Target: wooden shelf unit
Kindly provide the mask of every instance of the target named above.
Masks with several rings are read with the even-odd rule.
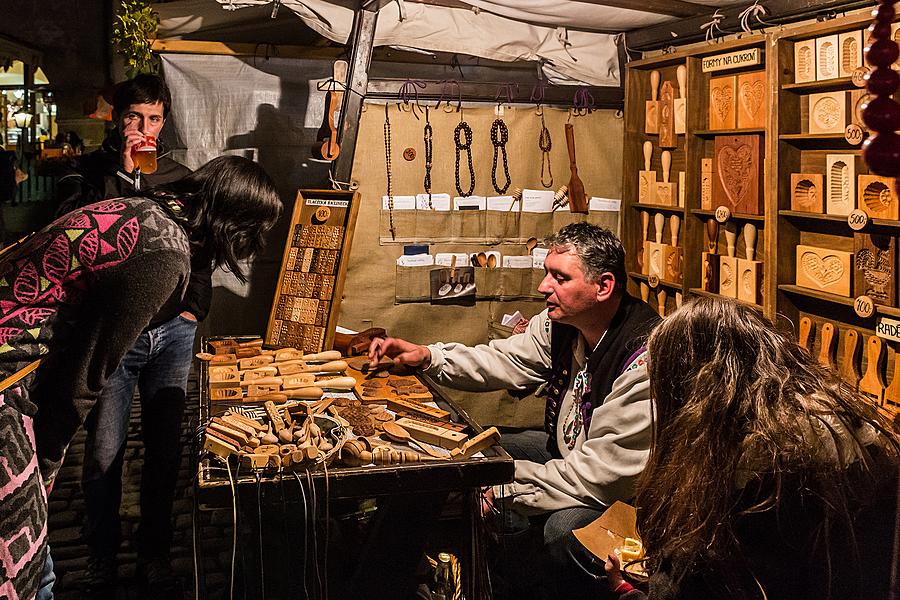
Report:
[[[623,172],[623,207],[631,207],[624,213],[622,236],[626,251],[626,267],[629,273],[629,290],[635,297],[640,297],[640,283],[647,283],[647,276],[640,273],[636,257],[641,246],[641,212],[646,211],[651,214],[648,238],[654,242],[653,214],[663,212],[667,218],[663,243],[670,243],[668,218],[673,213],[682,216],[679,243],[682,253],[683,284],[659,281],[667,290],[666,313],[675,309],[675,290],[687,297],[701,287],[701,254],[706,248],[706,220],[713,217],[714,211],[702,209],[700,201],[701,179],[701,158],[714,158],[715,137],[729,135],[759,135],[761,154],[765,155],[767,128],[752,128],[711,130],[708,123],[710,78],[723,73],[703,73],[700,63],[704,57],[751,48],[759,48],[763,58],[762,64],[738,70],[734,73],[764,70],[768,35],[756,34],[741,39],[631,62],[627,65],[625,83],[625,132],[623,165],[643,165],[642,144],[648,140],[654,145],[651,166],[660,181],[660,160],[659,135],[645,133],[645,101],[650,99],[650,71],[660,71],[660,81],[676,81],[676,67],[684,64],[687,74],[686,134],[676,135],[677,148],[672,149],[672,164],[670,181],[678,181],[677,171],[685,171],[685,207],[672,207],[638,203],[638,172],[634,170]],[[763,261],[763,270],[769,268],[765,250],[764,233],[769,224],[765,215],[734,215],[738,223],[752,222],[757,228],[756,259]],[[720,254],[726,254],[724,234],[720,227],[718,245]],[[742,234],[739,239],[737,257],[744,257]],[[768,173],[767,158],[762,157],[764,173]],[[649,304],[656,306],[652,291]],[[762,194],[765,187],[761,178],[760,189]],[[763,307],[767,299],[763,296]]]
[[[679,143],[679,168],[686,170],[686,214],[694,215],[682,224],[685,295],[716,296],[700,288],[700,254],[705,248],[705,223],[715,212],[700,207],[700,159],[711,156],[707,150],[717,135],[737,135],[752,133],[760,135],[764,173],[760,188],[764,198],[763,215],[733,215],[740,228],[748,220],[758,227],[757,259],[763,261],[762,311],[782,327],[797,331],[800,317],[809,317],[816,327],[809,348],[815,357],[819,355],[819,332],[826,321],[834,324],[838,338],[837,359],[843,356],[845,332],[851,328],[859,331],[863,374],[867,367],[865,341],[875,334],[876,322],[883,317],[900,320],[900,292],[893,307],[876,304],[874,316],[862,319],[854,311],[853,287],[848,297],[797,286],[797,244],[854,253],[854,232],[847,223],[847,216],[793,211],[791,199],[791,173],[822,174],[823,197],[828,187],[827,158],[828,154],[851,154],[857,157],[853,185],[856,190],[859,175],[869,173],[861,158],[860,146],[849,143],[842,133],[809,133],[810,95],[857,90],[850,77],[798,83],[794,81],[794,45],[825,36],[861,31],[863,41],[872,17],[868,9],[824,22],[784,28],[778,31],[717,46],[672,53],[656,59],[636,61],[627,65],[626,110],[631,126],[626,128],[624,165],[640,164],[640,144],[649,137],[633,125],[643,126],[644,100],[649,99],[648,72],[662,64],[663,80],[679,62],[688,66],[688,132]],[[700,57],[752,47],[763,48],[769,112],[765,129],[716,131],[707,128],[709,74],[701,73]],[[900,220],[872,218],[862,232],[889,235],[900,246]],[[623,226],[627,252],[632,252],[640,238],[640,217],[633,211],[626,211]],[[886,382],[893,381],[894,356],[900,349],[900,344],[886,340]],[[845,95],[845,121],[857,122],[858,95]],[[638,174],[625,172],[624,201],[628,205],[636,199],[635,186],[629,184]],[[893,264],[895,290],[900,290],[897,274],[898,264]],[[719,254],[723,253],[720,225]],[[634,287],[642,279],[631,276]],[[857,193],[853,196],[853,209],[857,203]]]

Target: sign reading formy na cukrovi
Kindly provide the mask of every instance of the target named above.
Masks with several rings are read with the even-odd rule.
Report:
[[[759,48],[750,48],[734,52],[706,57],[701,60],[702,72],[712,72],[738,68],[761,64],[761,52]]]

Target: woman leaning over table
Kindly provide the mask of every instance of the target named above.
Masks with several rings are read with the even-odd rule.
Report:
[[[720,599],[814,599],[885,598],[890,575],[900,449],[896,428],[868,402],[752,308],[726,299],[699,298],[666,318],[652,334],[648,346],[651,395],[655,404],[654,436],[649,462],[639,481],[636,498],[638,527],[646,553],[644,568],[650,575],[647,595],[623,582],[616,557],[610,557],[606,566],[611,588],[620,594],[620,600],[685,598]]]
[[[191,252],[209,252],[215,264],[241,274],[239,261],[255,254],[280,214],[282,205],[271,179],[256,163],[239,157],[219,157],[180,180],[135,197],[106,200],[68,213],[0,256],[0,380],[0,528],[0,597],[23,599],[52,597],[52,563],[47,558],[47,496],[73,435],[94,404],[106,380],[151,318],[171,303],[178,303],[189,276]],[[25,370],[40,359],[36,372]],[[8,379],[18,373],[25,376],[15,382]]]

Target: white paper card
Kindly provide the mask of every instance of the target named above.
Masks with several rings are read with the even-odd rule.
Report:
[[[494,196],[492,197],[487,197],[487,210],[498,211],[519,211],[518,203],[520,203],[511,196]]]
[[[544,269],[544,261],[546,257],[549,253],[549,249],[543,248],[536,248],[532,250],[533,268]]]
[[[456,267],[469,266],[469,256],[465,253],[438,253],[435,257],[434,264],[442,266],[452,266],[452,260],[453,256],[456,256]]]
[[[393,210],[415,210],[416,206],[416,196],[401,196],[395,195],[393,198]],[[382,210],[389,210],[390,206],[390,200],[389,196],[382,196]]]
[[[504,256],[502,263],[503,267],[510,268],[533,268],[533,258],[530,254],[524,256]]]
[[[466,197],[454,197],[454,210],[472,210],[476,209],[481,210],[486,210],[486,198],[481,196],[470,196]]]
[[[428,194],[417,194],[416,199],[417,209],[422,210],[451,211],[451,198],[449,194],[431,194],[431,209],[429,209],[428,198]]]
[[[416,255],[403,255],[397,258],[397,266],[413,267],[416,266],[430,266],[434,264],[434,259],[432,255],[428,254],[420,254]]]
[[[621,199],[611,199],[605,198],[593,197],[590,199],[589,210],[592,211],[619,212],[621,208]]]
[[[512,314],[504,314],[500,323],[504,326],[513,327],[520,321],[524,319],[524,317],[518,310]]]
[[[524,189],[522,197],[522,211],[535,213],[552,212],[554,197],[554,192],[551,190],[538,190]]]

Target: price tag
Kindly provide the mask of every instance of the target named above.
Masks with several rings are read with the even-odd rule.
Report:
[[[316,210],[314,214],[314,220],[318,223],[323,223],[327,221],[330,216],[331,212],[329,208],[324,206],[319,206]]]
[[[717,222],[721,223],[725,223],[731,216],[731,212],[729,208],[725,206],[719,206],[715,212],[715,218]]]
[[[869,216],[865,212],[860,209],[855,209],[847,216],[847,221],[850,228],[855,231],[860,231],[868,224]]]
[[[846,141],[852,145],[860,145],[863,140],[863,132],[862,128],[858,125],[854,123],[849,125],[845,128],[845,137]]]
[[[851,81],[854,86],[860,88],[866,87],[866,76],[868,75],[869,71],[868,67],[864,66],[860,66],[853,71],[851,75]]]
[[[659,286],[660,280],[658,276],[659,275],[653,274],[648,276],[648,283],[651,288],[655,289]]]
[[[854,300],[854,310],[857,315],[863,318],[871,317],[874,313],[875,308],[874,303],[870,297],[866,295],[861,295]]]

